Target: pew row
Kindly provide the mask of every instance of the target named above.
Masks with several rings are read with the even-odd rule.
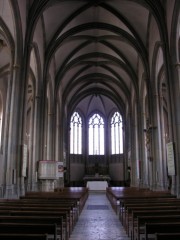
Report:
[[[48,240],[48,235],[46,234],[21,234],[7,233],[1,234],[0,232],[0,239],[3,240]]]
[[[7,223],[0,223],[0,234],[5,234],[9,232],[9,233],[14,234],[26,234],[28,235],[32,233],[33,231],[33,234],[47,235],[47,238],[50,239],[57,240],[58,231],[57,230],[57,225],[55,224],[44,224],[26,223],[9,223],[5,222]]]
[[[23,233],[29,235],[30,233],[37,235],[37,231],[28,232],[27,226],[30,228],[33,224],[37,225],[42,226],[46,224],[55,225],[57,224],[57,229],[53,235],[51,231],[51,239],[64,240],[68,240],[73,229],[76,223],[84,205],[88,197],[88,190],[84,188],[82,189],[78,188],[78,189],[69,188],[59,192],[28,192],[25,196],[21,196],[20,199],[0,199],[0,224],[9,225],[12,229],[15,224],[17,225],[17,232],[13,233],[18,236],[18,226],[23,226]],[[3,229],[3,232],[0,232],[0,234],[6,234],[7,238],[10,232],[6,232],[8,227]],[[44,239],[47,237],[43,234]]]
[[[180,238],[180,230],[179,233],[156,233],[155,236],[155,240],[179,240]]]
[[[165,233],[163,234],[167,233],[169,234],[170,233],[179,233],[180,231],[180,222],[174,222],[164,223],[158,222],[160,223],[146,223],[145,226],[145,240],[154,239],[155,239],[155,234],[158,233]],[[168,239],[170,240],[172,238]]]
[[[114,210],[118,216],[127,233],[131,238],[133,240],[142,239],[146,236],[145,233],[145,224],[153,222],[156,223],[160,222],[164,223],[168,223],[177,224],[180,219],[180,199],[177,199],[175,195],[171,195],[168,191],[160,192],[154,192],[147,189],[142,189],[127,187],[128,188],[122,187],[111,187],[107,189],[106,194]]]

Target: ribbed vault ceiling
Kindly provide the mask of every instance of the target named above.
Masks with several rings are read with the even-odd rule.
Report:
[[[60,88],[63,95],[63,100],[73,109],[76,105],[87,113],[96,109],[101,111],[107,114],[109,107],[113,108],[117,106],[123,114],[125,107],[129,103],[132,92],[138,95],[138,74],[137,67],[142,66],[144,72],[148,74],[147,64],[148,60],[147,46],[148,34],[148,26],[150,15],[157,19],[163,17],[163,9],[159,0],[110,0],[94,1],[82,0],[76,1],[46,0],[30,1],[30,10],[29,21],[36,30],[37,22],[43,19],[44,24],[45,44],[46,48],[45,63],[45,74],[47,74],[51,66],[55,64],[56,68],[55,81],[55,94],[57,94]],[[29,37],[33,37],[33,33]]]

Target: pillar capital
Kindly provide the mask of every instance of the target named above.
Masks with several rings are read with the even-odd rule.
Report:
[[[15,69],[19,69],[20,67],[20,65],[16,64],[14,64],[13,67]]]

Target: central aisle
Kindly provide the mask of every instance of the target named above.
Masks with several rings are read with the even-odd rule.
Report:
[[[106,197],[106,193],[105,192],[99,193],[90,193],[83,210],[75,227],[71,235],[70,240],[128,240],[130,239],[127,235],[119,220],[111,206],[110,203]]]

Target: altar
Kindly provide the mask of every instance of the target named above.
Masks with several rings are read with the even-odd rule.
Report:
[[[83,178],[87,188],[91,191],[91,190],[98,191],[106,191],[106,189],[108,186],[108,182],[110,181],[110,177],[106,175],[102,175],[96,174],[94,176],[90,175],[87,175]]]
[[[87,181],[86,187],[90,190],[89,191],[93,190],[96,191],[106,191],[106,189],[108,186],[108,185],[107,181]]]

